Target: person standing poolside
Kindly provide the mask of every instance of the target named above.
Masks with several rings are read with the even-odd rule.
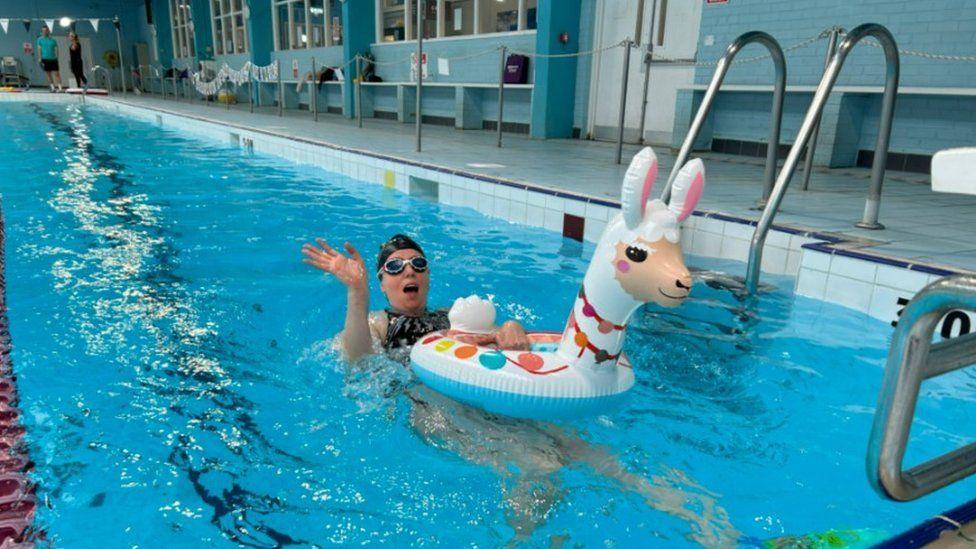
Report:
[[[70,68],[76,82],[77,88],[87,88],[87,80],[84,74],[81,45],[76,33],[72,31],[68,34],[69,40]]]
[[[58,56],[58,48],[56,40],[50,36],[50,30],[45,24],[41,29],[41,35],[37,40],[36,44],[40,63],[45,73],[47,81],[52,92],[63,90],[59,71]],[[55,90],[55,83],[57,87]]]
[[[446,310],[428,310],[427,303],[430,281],[429,263],[418,243],[405,235],[396,234],[380,247],[376,270],[381,289],[391,306],[382,311],[368,312],[369,288],[364,259],[350,243],[344,243],[348,256],[334,250],[322,239],[316,239],[318,245],[306,244],[302,247],[304,262],[333,275],[347,287],[347,304],[344,330],[340,335],[342,349],[347,359],[352,361],[374,352],[374,340],[387,351],[411,346],[426,333],[450,328]],[[528,350],[530,343],[523,327],[514,321],[508,321],[491,333],[472,337],[468,342],[481,345],[495,345],[504,350]]]

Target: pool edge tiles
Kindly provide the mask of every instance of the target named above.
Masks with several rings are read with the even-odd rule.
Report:
[[[33,485],[26,474],[32,467],[24,440],[25,428],[20,422],[20,412],[17,407],[18,401],[16,382],[11,356],[12,346],[7,312],[6,289],[5,218],[0,204],[0,545],[6,547],[8,542],[22,543],[25,537],[30,535],[37,504]]]
[[[596,242],[610,218],[620,208],[620,202],[526,182],[485,175],[294,135],[252,125],[236,124],[155,106],[137,105],[119,98],[88,98],[91,105],[215,140],[234,143],[257,152],[274,155],[300,164],[313,165],[357,179],[410,194],[425,194],[443,204],[472,208],[487,216],[510,222],[549,230],[577,240]],[[869,251],[878,242],[856,239],[824,231],[774,223],[766,241],[761,269],[764,273],[794,276],[796,294],[845,306],[886,322],[895,322],[905,301],[930,282],[940,276],[969,273],[964,269],[912,261]],[[746,262],[756,220],[713,211],[695,211],[682,228],[687,254]],[[436,184],[437,192],[431,195],[431,184]]]

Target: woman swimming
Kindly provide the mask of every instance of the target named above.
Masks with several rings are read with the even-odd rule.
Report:
[[[382,244],[377,258],[376,271],[380,287],[391,306],[381,311],[367,312],[369,300],[369,286],[364,259],[350,243],[345,243],[346,256],[332,248],[322,239],[316,239],[318,245],[306,244],[302,247],[304,262],[333,275],[347,287],[347,300],[345,324],[339,339],[346,358],[351,361],[373,353],[378,346],[386,351],[411,347],[422,335],[449,327],[446,309],[430,310],[427,304],[430,282],[429,262],[419,244],[407,236],[398,233]],[[523,327],[515,321],[507,321],[490,334],[486,334],[470,341],[481,345],[493,344],[504,350],[527,350],[530,344]]]

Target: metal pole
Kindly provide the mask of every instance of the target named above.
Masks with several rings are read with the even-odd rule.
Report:
[[[417,0],[417,39],[416,84],[415,128],[416,138],[416,152],[421,152],[422,148],[421,144],[422,110],[422,84],[423,76],[422,72],[423,60],[424,9],[425,0]]]
[[[821,115],[818,114],[810,139],[810,142],[807,148],[804,164],[804,175],[801,189],[805,191],[809,189],[809,182],[813,166],[813,162],[816,148],[821,120]],[[833,27],[830,31],[828,38],[824,70],[828,67],[831,59],[834,54],[838,37],[841,30],[839,27]]]
[[[253,72],[249,66],[248,71],[248,85],[249,107],[249,112],[253,114],[254,110],[254,83]]]
[[[498,90],[498,116],[496,132],[497,130],[497,147],[502,147],[502,133],[504,106],[504,84],[506,68],[507,47],[503,45],[500,51],[500,68]]]
[[[745,285],[749,293],[755,293],[757,288],[765,239],[798,163],[800,154],[808,142],[817,116],[822,111],[847,56],[857,42],[868,36],[874,37],[881,45],[884,50],[886,61],[886,81],[877,142],[872,170],[871,190],[866,204],[864,220],[856,225],[865,228],[884,228],[876,222],[886,161],[895,97],[897,92],[899,76],[899,55],[896,42],[890,32],[883,25],[868,23],[851,30],[839,46],[814,94],[811,104],[797,134],[796,139],[780,171],[768,203],[761,216],[751,242],[750,253]]]
[[[899,55],[893,37],[889,32],[890,48],[885,46],[886,64],[886,82],[883,96],[878,133],[871,173],[871,182],[862,220],[854,225],[860,228],[875,230],[885,229],[884,225],[878,222],[882,189],[885,172],[900,71]],[[885,43],[879,36],[879,42]]]
[[[643,61],[645,70],[642,93],[641,109],[639,123],[638,142],[644,145],[644,136],[647,102],[647,95],[649,87],[649,78],[653,53],[654,38],[653,33],[657,12],[657,0],[652,1],[651,18],[651,23],[648,30],[648,39],[646,43],[646,50]],[[639,25],[636,30],[639,46],[639,38],[641,29]],[[643,15],[642,10],[639,15],[642,21]],[[642,9],[643,2],[640,3]]]
[[[230,93],[229,95],[230,83],[225,81],[222,85],[227,93],[225,93],[225,100],[224,98],[226,110],[229,110],[230,102]],[[217,95],[219,101],[219,91]],[[236,97],[236,92],[235,95]]]
[[[283,90],[281,73],[280,64],[280,60],[276,60],[277,74],[278,96],[278,116],[281,117],[283,116],[283,112],[284,94]]]
[[[317,122],[318,118],[317,99],[318,101],[318,80],[314,55],[311,59],[312,75],[310,83],[311,108],[313,115],[313,121]]]
[[[356,87],[356,106],[357,124],[359,128],[363,128],[363,117],[362,94],[362,68],[361,61],[362,59],[357,53],[356,58],[356,77],[355,81]]]
[[[173,87],[174,101],[179,102],[179,97],[178,90],[176,82],[176,70],[175,66],[172,70],[172,83]]]
[[[119,59],[120,73],[122,96],[126,95],[126,88],[125,65],[122,49],[121,28],[121,23],[117,15],[113,21],[116,30]]]
[[[627,90],[629,73],[630,53],[632,42],[630,38],[624,40],[624,53],[621,80],[621,91],[618,120],[618,131],[616,145],[615,163],[621,165],[625,115],[626,108]]]
[[[785,95],[786,75],[785,57],[777,41],[769,34],[759,31],[750,31],[739,36],[727,47],[726,52],[717,64],[715,71],[678,154],[661,198],[665,203],[669,202],[673,182],[688,157],[734,58],[747,45],[754,42],[764,45],[769,52],[775,68],[775,77],[770,129],[767,146],[766,168],[764,173],[763,196],[769,198],[766,189],[772,189],[772,183],[775,177],[783,99]]]

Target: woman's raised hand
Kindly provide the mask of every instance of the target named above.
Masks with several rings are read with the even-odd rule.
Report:
[[[364,260],[356,249],[348,241],[344,245],[348,257],[330,247],[322,238],[316,239],[317,246],[307,243],[302,246],[303,262],[331,274],[341,281],[348,289],[366,291],[368,287],[368,282]]]

